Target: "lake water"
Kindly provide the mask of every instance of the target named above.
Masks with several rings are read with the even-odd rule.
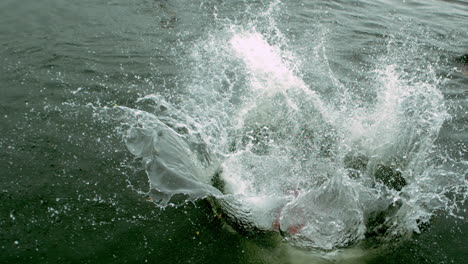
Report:
[[[61,0],[25,1],[0,0],[0,263],[465,263],[468,258],[467,186],[468,158],[468,1],[303,1],[217,1],[109,0],[79,1]]]

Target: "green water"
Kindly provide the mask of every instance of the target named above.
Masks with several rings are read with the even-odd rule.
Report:
[[[147,186],[147,177],[139,161],[130,154],[122,138],[122,128],[118,113],[105,110],[118,106],[140,108],[136,99],[152,93],[161,93],[174,102],[198,69],[209,68],[210,62],[200,63],[189,56],[193,46],[229,25],[255,24],[260,32],[274,41],[278,33],[270,30],[268,16],[255,18],[254,14],[264,12],[271,4],[267,1],[148,1],[144,0],[84,1],[55,0],[21,1],[0,0],[0,263],[329,263],[315,256],[292,248],[275,235],[236,232],[226,226],[223,218],[216,215],[207,201],[201,199],[178,208],[168,207],[161,209],[138,192]],[[373,96],[372,81],[369,74],[381,54],[387,53],[390,45],[395,55],[392,62],[410,73],[430,64],[436,66],[436,76],[445,79],[437,88],[441,91],[450,116],[444,123],[435,142],[439,149],[461,164],[450,171],[466,178],[468,154],[468,81],[466,60],[462,56],[468,52],[468,3],[464,1],[331,1],[299,1],[292,3],[284,1],[278,13],[271,17],[276,29],[283,34],[288,46],[279,48],[293,51],[301,60],[301,78],[325,98],[334,98],[338,89],[323,68],[316,68],[312,56],[317,39],[322,39],[327,49],[329,65],[341,83],[351,88],[363,101]],[[468,229],[466,205],[460,205],[455,218],[445,210],[438,210],[422,233],[386,246],[371,254],[359,253],[357,257],[342,260],[343,263],[464,263],[468,257],[466,246]],[[366,249],[373,247],[370,239]],[[458,202],[467,198],[461,194]]]

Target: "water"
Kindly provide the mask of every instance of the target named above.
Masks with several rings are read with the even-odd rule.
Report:
[[[466,258],[466,218],[467,126],[466,23],[468,7],[463,1],[431,1],[424,3],[408,1],[351,2],[211,1],[98,1],[88,2],[54,1],[19,3],[1,1],[0,38],[2,63],[0,108],[1,128],[1,257],[3,262],[57,262],[254,263],[460,263]]]

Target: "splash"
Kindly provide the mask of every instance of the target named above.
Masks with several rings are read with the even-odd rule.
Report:
[[[238,228],[282,233],[286,242],[299,247],[326,250],[348,247],[370,237],[392,240],[420,230],[421,224],[430,221],[431,216],[437,209],[446,209],[455,203],[446,195],[450,191],[467,185],[461,173],[446,171],[438,160],[441,156],[435,142],[442,125],[448,116],[434,70],[428,69],[426,80],[404,72],[399,65],[384,60],[370,75],[374,79],[375,97],[365,104],[349,101],[354,97],[345,96],[347,107],[335,107],[342,99],[338,93],[335,100],[325,99],[298,75],[292,52],[284,49],[285,43],[266,36],[254,27],[231,26],[226,30],[216,32],[198,43],[193,49],[191,59],[196,66],[187,74],[191,77],[180,94],[180,104],[171,104],[161,95],[149,95],[139,100],[151,102],[153,111],[144,111],[121,107],[124,121],[128,127],[126,141],[129,151],[142,159],[150,184],[149,192],[159,205],[165,206],[180,195],[185,201],[209,197],[215,207],[224,212]],[[334,76],[330,76],[334,83],[342,86]]]

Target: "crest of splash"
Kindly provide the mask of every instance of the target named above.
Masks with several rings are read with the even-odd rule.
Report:
[[[402,206],[385,220],[391,234],[403,234],[419,230],[416,221],[427,221],[434,210],[445,207],[448,202],[444,192],[451,180],[454,186],[461,184],[459,178],[429,165],[430,155],[435,154],[434,141],[443,122],[447,117],[441,95],[434,84],[409,78],[403,79],[395,64],[384,65],[375,72],[377,98],[370,107],[341,110],[334,109],[331,102],[325,101],[295,73],[283,57],[284,53],[254,29],[249,31],[233,29],[223,34],[211,36],[194,49],[193,56],[196,63],[192,82],[187,84],[183,106],[174,107],[158,95],[145,96],[141,101],[152,101],[154,111],[141,111],[123,107],[128,125],[127,146],[134,155],[141,157],[145,165],[153,197],[160,205],[166,205],[174,195],[184,195],[190,200],[211,196],[216,198],[227,214],[238,220],[239,225],[252,226],[261,230],[273,230],[277,224],[290,243],[302,247],[309,247],[327,250],[348,246],[364,238],[369,216],[386,209],[399,202]],[[389,188],[375,180],[374,173],[380,164],[387,164],[400,172],[408,183],[400,192]],[[360,168],[347,164],[348,157],[366,157],[366,164]],[[218,175],[224,184],[215,188],[212,183],[212,175]],[[439,179],[439,175],[448,176],[446,181]]]

